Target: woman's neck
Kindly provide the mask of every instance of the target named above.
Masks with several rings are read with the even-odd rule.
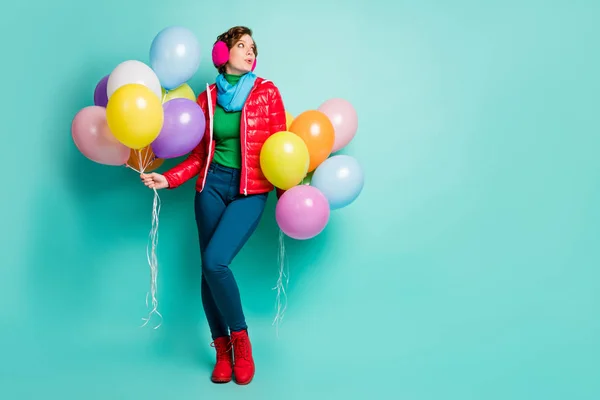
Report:
[[[225,68],[225,72],[223,73],[230,75],[238,75],[240,76],[245,74],[246,73],[245,71],[241,71],[231,67],[228,64]]]

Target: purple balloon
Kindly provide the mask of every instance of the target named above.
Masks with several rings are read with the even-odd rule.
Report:
[[[104,76],[98,83],[95,89],[94,94],[94,104],[97,106],[106,107],[108,102],[107,85],[109,75]]]
[[[205,115],[200,107],[196,102],[186,98],[175,98],[163,104],[164,114],[164,121],[162,129],[158,136],[151,144],[152,149],[156,157],[166,159],[180,157],[192,151],[200,142],[204,136],[206,125]]]
[[[316,187],[305,185],[299,185],[291,188],[283,193],[277,203],[276,208],[276,220],[281,230],[288,236],[295,239],[304,240],[312,238],[321,233],[328,223],[330,214],[330,209],[328,201],[324,194]]]

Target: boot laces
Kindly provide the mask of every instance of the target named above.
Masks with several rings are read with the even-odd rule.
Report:
[[[215,348],[216,350],[217,361],[225,361],[229,360],[229,354],[231,347],[223,344],[221,343],[217,343],[213,341],[210,345],[210,346]]]
[[[234,355],[238,358],[242,358],[246,359],[248,356],[248,341],[246,337],[242,336],[240,337],[236,337],[232,339],[231,344],[233,345],[234,349]]]

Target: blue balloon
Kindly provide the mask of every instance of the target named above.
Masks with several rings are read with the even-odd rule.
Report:
[[[330,203],[330,210],[339,209],[345,207],[354,201],[361,192],[364,186],[364,174],[360,165],[356,159],[348,155],[335,155],[325,160],[318,166],[314,172],[310,185],[316,187],[323,193]]]
[[[152,42],[150,50],[150,65],[158,77],[162,86],[168,90],[176,88],[189,80],[195,74],[199,67],[201,54],[199,42],[193,32],[186,28],[177,26],[173,26],[166,28],[159,32]]]

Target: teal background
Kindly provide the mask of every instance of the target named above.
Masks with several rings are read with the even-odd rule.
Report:
[[[591,1],[401,1],[390,7],[383,1],[230,1],[224,6],[217,2],[140,0],[91,2],[61,1],[3,5],[1,77],[2,81],[2,266],[0,270],[0,399],[116,399],[274,399],[329,398],[441,400],[599,399],[598,359],[600,355],[600,245],[600,181],[598,104],[600,60],[598,49],[600,3]],[[70,135],[70,121],[78,110],[93,103],[93,88],[117,63],[131,58],[147,62],[150,43],[160,28],[173,24],[191,27],[202,42],[203,62],[191,85],[197,92],[216,76],[208,58],[216,35],[236,23],[253,27],[260,54],[257,72],[280,86],[288,110],[295,115],[332,97],[348,98],[358,110],[360,131],[344,153],[358,157],[366,173],[366,187],[356,203],[334,213],[324,234],[308,242],[285,241],[291,274],[288,309],[277,339],[273,325],[278,250],[273,198],[259,229],[232,266],[240,284],[255,349],[257,375],[251,386],[217,386],[208,382],[213,355],[199,297],[199,259],[192,207],[193,181],[175,191],[161,192],[159,255],[159,305],[165,321],[160,329],[138,328],[147,311],[144,302],[150,281],[145,254],[153,196],[130,170],[93,164],[76,151]]]

